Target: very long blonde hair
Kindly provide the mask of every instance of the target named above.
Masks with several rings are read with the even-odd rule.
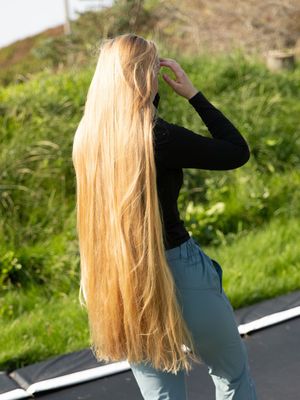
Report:
[[[191,370],[190,358],[197,362],[192,336],[183,318],[181,309],[177,300],[174,280],[166,259],[163,241],[164,230],[157,189],[153,131],[157,118],[156,110],[152,101],[153,78],[159,61],[157,48],[154,42],[130,33],[102,40],[95,72],[88,90],[84,111],[74,137],[72,159],[76,174],[76,196],[77,230],[79,242],[81,275],[79,297],[80,301],[87,309],[92,350],[97,360],[105,361],[151,362],[154,368],[177,374],[178,369]]]

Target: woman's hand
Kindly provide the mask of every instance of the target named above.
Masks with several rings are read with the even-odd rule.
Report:
[[[175,60],[168,58],[160,58],[160,65],[161,67],[165,66],[171,69],[174,73],[176,77],[176,80],[171,79],[166,73],[162,74],[164,79],[172,88],[176,93],[188,99],[194,96],[198,91],[193,85],[183,69],[181,67]]]

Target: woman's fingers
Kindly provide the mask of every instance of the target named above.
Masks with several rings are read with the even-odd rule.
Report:
[[[159,63],[161,64],[159,65],[169,67],[174,73],[176,77],[176,81],[174,81],[172,82],[180,83],[182,76],[183,78],[184,73],[180,67],[177,62],[171,59],[165,59]],[[169,79],[171,79],[170,76]]]
[[[176,80],[173,80],[168,74],[163,74],[164,80],[174,89],[176,93],[184,97],[189,98],[194,94],[197,90],[189,79],[185,72],[181,67],[175,60],[168,58],[159,58],[160,63],[160,67],[164,66],[169,68],[175,73]]]
[[[164,73],[163,76],[168,79],[168,81],[173,83],[175,85],[173,86],[178,85],[182,83],[179,75],[178,72],[175,71],[177,70],[173,70],[173,71],[175,75],[175,79],[172,79],[168,74]]]

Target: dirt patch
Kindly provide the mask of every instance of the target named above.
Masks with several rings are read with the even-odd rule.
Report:
[[[212,53],[227,52],[237,47],[243,48],[249,53],[256,53],[263,56],[269,49],[295,48],[299,55],[300,37],[300,0],[279,0],[275,1],[245,0],[173,0],[169,1],[162,1],[160,6],[156,11],[155,17],[157,22],[155,31],[168,37],[169,41],[173,41],[173,45],[191,54],[204,51]],[[174,28],[173,32],[170,27]]]

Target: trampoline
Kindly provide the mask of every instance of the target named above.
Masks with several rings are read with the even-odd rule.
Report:
[[[256,384],[258,399],[263,400],[295,400],[300,398],[300,290],[260,302],[234,311],[240,334],[247,347],[251,372]],[[39,398],[45,400],[120,400],[127,399],[142,400],[142,396],[127,361],[118,362],[107,364],[97,362],[89,348],[55,357],[9,372],[0,371],[0,400],[7,400],[33,398]],[[193,370],[187,376],[188,400],[215,400],[215,388],[205,365],[194,364]]]

